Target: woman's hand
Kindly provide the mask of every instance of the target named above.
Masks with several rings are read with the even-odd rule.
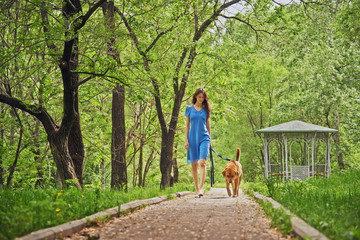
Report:
[[[187,151],[189,147],[189,143],[188,140],[185,140],[185,147]]]

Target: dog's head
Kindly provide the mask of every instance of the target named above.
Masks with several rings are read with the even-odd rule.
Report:
[[[227,165],[225,169],[222,173],[225,179],[229,181],[231,183],[233,179],[237,178],[239,176],[240,172],[238,170],[234,160],[230,160],[232,161],[228,164]]]

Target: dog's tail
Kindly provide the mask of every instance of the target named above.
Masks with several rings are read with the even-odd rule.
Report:
[[[236,161],[239,162],[240,160],[240,155],[241,153],[240,148],[237,148]]]

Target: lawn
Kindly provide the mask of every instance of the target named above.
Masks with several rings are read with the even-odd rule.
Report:
[[[277,179],[271,179],[262,184],[247,183],[246,187],[250,188],[263,194],[271,197],[282,204],[282,205],[314,227],[325,234],[329,239],[360,239],[360,169],[350,169],[337,172],[331,175],[330,178],[309,179],[304,181],[292,182],[286,181],[282,183]]]
[[[20,189],[18,190],[0,189],[0,239],[12,239],[29,233],[37,230],[61,224],[73,220],[82,218],[105,209],[112,208],[131,201],[141,199],[145,199],[177,192],[189,190],[193,190],[193,186],[188,186],[184,184],[178,184],[161,192],[158,185],[149,186],[145,188],[130,188],[128,192],[112,190],[110,189],[106,190],[96,187],[88,187],[80,191],[75,188],[71,188],[64,190],[60,190],[55,188],[41,189]]]

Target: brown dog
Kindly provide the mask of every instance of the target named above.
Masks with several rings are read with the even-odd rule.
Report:
[[[222,173],[225,179],[226,183],[226,187],[229,197],[231,196],[231,192],[229,186],[230,182],[231,183],[233,191],[233,197],[235,197],[239,195],[239,189],[243,174],[242,169],[242,167],[239,161],[240,159],[240,148],[237,148],[237,150],[236,161],[232,160],[226,165],[225,169]]]

